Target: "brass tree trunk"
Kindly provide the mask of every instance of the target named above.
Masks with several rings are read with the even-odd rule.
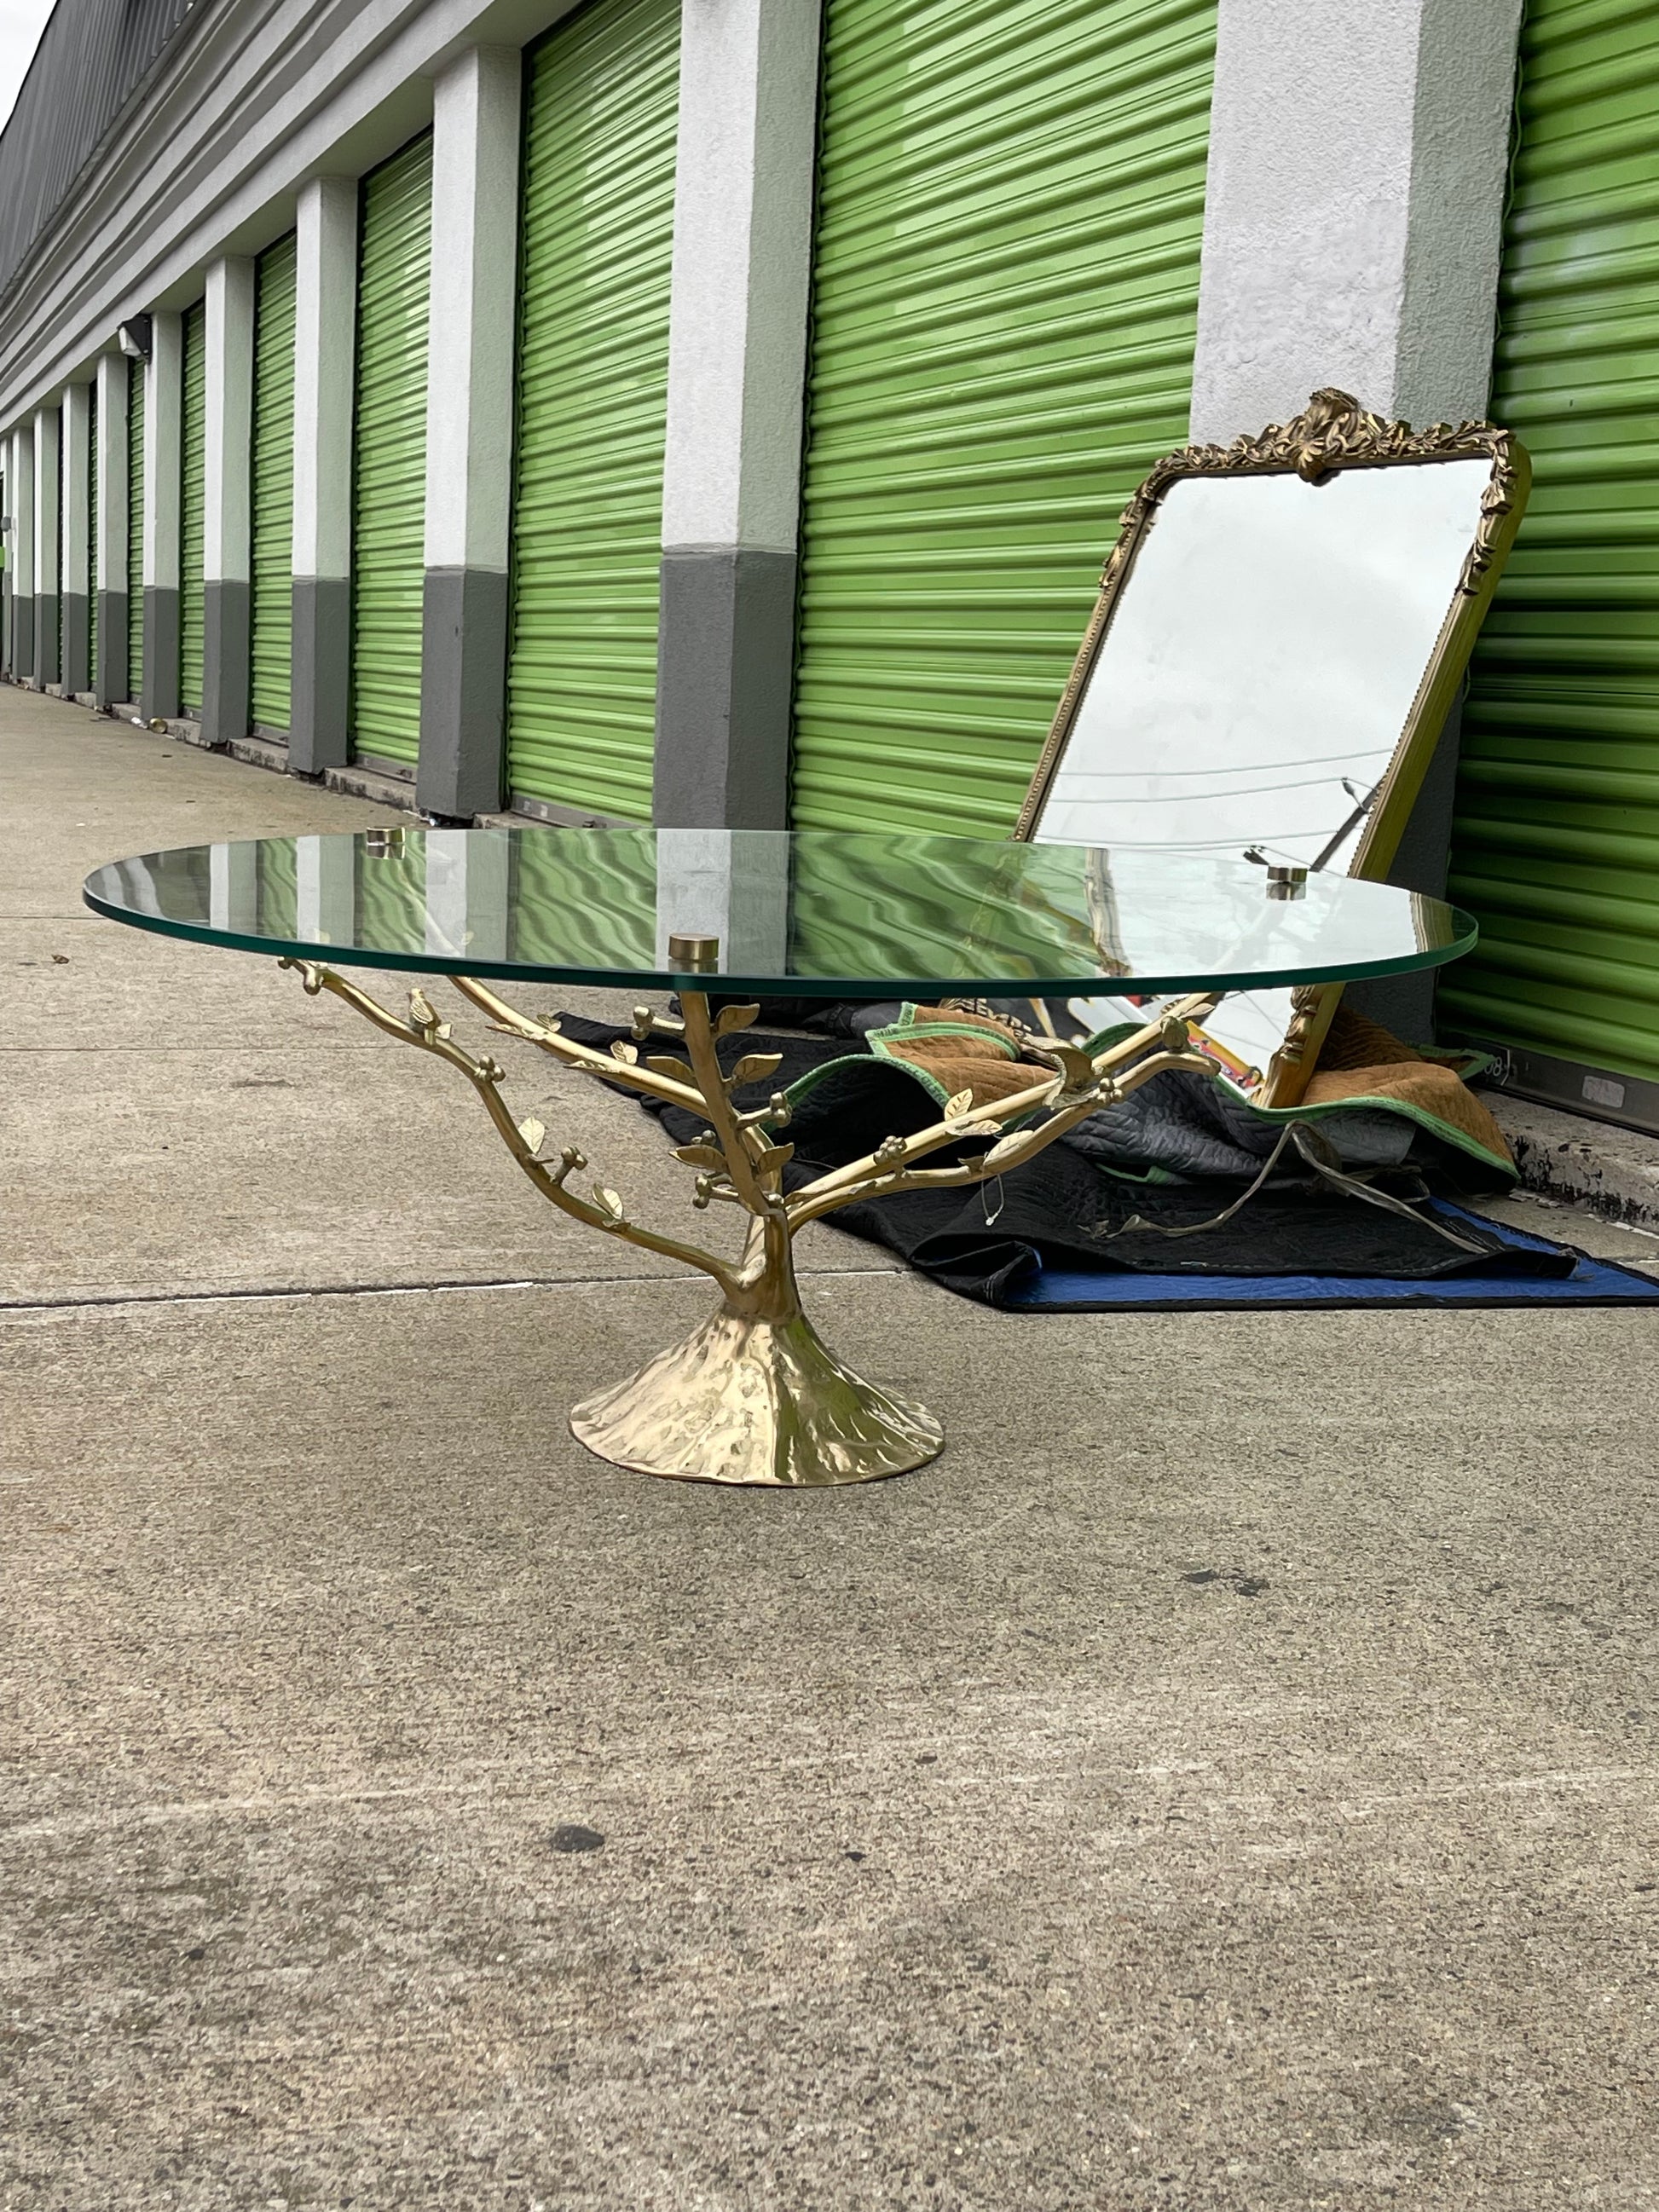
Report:
[[[805,1316],[797,1286],[789,1224],[770,1216],[752,1221],[738,1276],[718,1310],[680,1343],[659,1353],[633,1376],[584,1401],[572,1411],[571,1431],[599,1456],[637,1471],[662,1476],[753,1486],[820,1486],[878,1479],[912,1469],[934,1456],[943,1444],[943,1427],[933,1417],[866,1382],[835,1358]]]

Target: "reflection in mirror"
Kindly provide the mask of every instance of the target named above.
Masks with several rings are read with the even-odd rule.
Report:
[[[1320,393],[1295,423],[1227,449],[1198,448],[1159,465],[1129,512],[1083,653],[1028,798],[1018,835],[1038,842],[1097,843],[1116,855],[1150,850],[1250,857],[1268,864],[1378,875],[1388,865],[1525,499],[1526,459],[1507,438],[1482,426],[1417,434],[1365,415],[1339,393]],[[1292,1018],[1289,993],[1230,998],[1212,1021],[1211,1048],[1246,1089],[1267,1079]],[[1146,1015],[1142,1004],[1103,999],[1075,1001],[1063,1018],[1086,1031]]]
[[[1340,471],[1314,485],[1292,474],[1183,479],[1170,488],[1146,535],[1075,713],[1069,744],[1048,792],[1038,840],[1202,850],[1235,857],[1253,845],[1274,859],[1347,869],[1369,801],[1387,771],[1475,538],[1490,465],[1474,459],[1421,467]]]

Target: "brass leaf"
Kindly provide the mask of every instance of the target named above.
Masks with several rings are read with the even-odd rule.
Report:
[[[696,1085],[695,1072],[686,1061],[673,1055],[653,1055],[647,1059],[646,1065],[652,1071],[695,1088]]]
[[[727,1080],[729,1086],[733,1088],[767,1079],[775,1073],[781,1063],[781,1054],[778,1054],[745,1055],[738,1059]]]
[[[611,1055],[619,1061],[625,1064],[633,1065],[638,1063],[639,1054],[635,1046],[622,1040],[615,1040],[610,1048]]]
[[[601,1211],[606,1213],[613,1221],[619,1223],[623,1219],[623,1206],[620,1196],[614,1189],[596,1186],[594,1191],[595,1200]]]
[[[416,1022],[422,1027],[435,1026],[438,1018],[422,992],[416,988],[410,991],[409,1001],[411,1013]]]
[[[519,1125],[519,1133],[532,1154],[539,1152],[546,1135],[545,1126],[538,1120],[530,1116]]]
[[[676,1148],[674,1157],[683,1164],[699,1169],[723,1172],[726,1165],[723,1154],[715,1146],[692,1144]]]
[[[758,1004],[741,1006],[727,1006],[721,1010],[716,1018],[714,1032],[716,1036],[723,1036],[750,1025],[758,1018],[760,1009]]]
[[[974,1102],[973,1091],[971,1087],[959,1091],[948,1099],[944,1109],[944,1119],[952,1120],[967,1112],[972,1108]]]
[[[759,1172],[767,1173],[775,1170],[781,1170],[794,1157],[795,1146],[792,1144],[765,1147],[757,1158],[756,1165]]]

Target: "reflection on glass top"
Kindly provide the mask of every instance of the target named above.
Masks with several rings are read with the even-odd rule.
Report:
[[[1108,984],[1115,994],[1348,978],[1440,964],[1473,946],[1474,924],[1438,901],[1334,876],[1310,878],[1299,897],[1271,899],[1264,870],[1242,861],[1088,847],[884,833],[532,829],[406,829],[188,848],[108,864],[88,878],[84,895],[95,911],[139,927],[234,948],[366,966],[599,984],[694,985],[812,996],[878,998],[1000,992],[1055,996]],[[718,960],[701,978],[668,958],[670,933],[718,938]]]
[[[1492,465],[1480,459],[1340,471],[1314,484],[1292,473],[1181,478],[1167,489],[1125,582],[1087,682],[1036,832],[1038,838],[1240,854],[1248,846],[1304,866],[1346,869],[1402,734],[1476,535]]]

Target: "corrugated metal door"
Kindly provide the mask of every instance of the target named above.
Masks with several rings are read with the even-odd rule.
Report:
[[[262,934],[291,939],[298,935],[298,901],[297,840],[273,838],[262,842],[256,854],[257,911],[258,927]]]
[[[678,55],[679,0],[594,0],[533,54],[527,80],[514,556],[514,611],[509,677],[508,775],[514,794],[631,820],[650,819]]]
[[[1659,1083],[1659,491],[1654,416],[1659,405],[1659,208],[1652,153],[1659,119],[1659,17],[1644,0],[1532,0],[1523,32],[1517,149],[1501,283],[1492,417],[1516,429],[1534,457],[1531,504],[1479,648],[1465,716],[1450,890],[1481,922],[1480,949],[1443,976],[1437,1000],[1443,1030]],[[1631,1103],[1594,1079],[1555,1094],[1615,1112]]]
[[[205,412],[205,304],[199,301],[185,311],[182,319],[182,363],[180,544],[180,700],[185,714],[199,714],[203,702]]]
[[[413,767],[418,753],[424,538],[425,429],[432,167],[429,132],[363,180],[361,212],[353,510],[354,551],[352,714],[354,747],[357,754]]]
[[[89,513],[87,579],[88,638],[88,683],[95,694],[97,687],[98,615],[98,535],[99,495],[97,386],[95,380],[88,386]]]
[[[257,728],[286,733],[290,720],[296,241],[291,234],[260,254],[256,267],[251,500],[251,714]]]
[[[1217,0],[934,0],[895,8],[884,0],[830,0],[827,7],[793,764],[793,819],[801,827],[913,826],[998,836],[1010,830],[1076,651],[1123,502],[1153,459],[1188,440]]]
[[[142,688],[143,657],[143,449],[145,364],[135,362],[130,364],[128,426],[128,559],[127,562],[128,674],[128,701],[137,701]]]

